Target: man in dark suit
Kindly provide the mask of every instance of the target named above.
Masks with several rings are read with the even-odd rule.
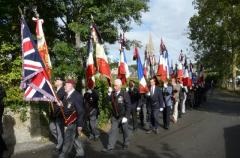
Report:
[[[84,123],[84,115],[85,111],[83,103],[83,97],[80,93],[75,90],[75,81],[73,80],[67,80],[64,87],[65,89],[66,95],[64,98],[63,102],[65,122],[64,145],[63,143],[63,146],[62,151],[59,156],[59,158],[63,158],[68,157],[68,156],[72,149],[72,147],[74,147],[76,152],[76,158],[84,157],[84,152],[82,144],[79,138],[78,139],[78,135],[82,136],[82,130]]]
[[[52,104],[50,111],[50,122],[49,126],[51,134],[53,135],[56,140],[56,144],[55,151],[59,153],[61,151],[63,143],[64,131],[64,121],[60,108],[57,104]],[[62,78],[58,77],[56,77],[54,83],[54,84],[56,88],[56,94],[59,100],[59,101],[63,101],[65,95],[65,91],[63,86],[63,82],[64,82]]]
[[[137,108],[139,100],[140,95],[139,94],[138,90],[135,86],[135,82],[132,80],[130,80],[129,83],[129,87],[128,92],[130,99],[130,113],[132,117],[133,126],[133,130],[134,132],[137,128],[138,123],[137,120]]]
[[[111,102],[112,108],[111,128],[110,130],[107,148],[105,148],[101,151],[106,152],[108,152],[113,150],[115,146],[118,136],[119,128],[121,128],[123,133],[123,149],[127,149],[129,144],[129,140],[128,121],[127,116],[129,116],[129,111],[130,101],[128,93],[124,92],[126,91],[121,90],[122,83],[120,79],[116,79],[114,82],[114,91],[111,90],[111,86],[108,91],[109,98]]]
[[[86,110],[85,116],[90,133],[89,139],[92,140],[92,139],[96,140],[98,139],[100,134],[97,128],[97,124],[99,112],[98,103],[99,98],[98,93],[96,89],[92,88],[93,89],[88,89],[86,93],[84,95],[85,110]]]
[[[151,121],[152,129],[151,129],[146,133],[151,133],[153,131],[157,134],[159,133],[160,121],[159,122],[160,115],[160,111],[163,111],[164,105],[163,98],[163,94],[161,89],[157,86],[156,85],[156,78],[151,78],[150,81],[150,91],[149,100],[151,111]]]

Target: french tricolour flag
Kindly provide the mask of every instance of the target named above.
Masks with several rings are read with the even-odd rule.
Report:
[[[127,83],[127,79],[130,75],[130,74],[126,58],[126,56],[123,48],[121,52],[120,50],[120,57],[118,71],[118,78],[121,79],[122,83],[122,84],[126,84]]]
[[[135,47],[134,54],[134,55],[133,59],[137,60],[137,70],[139,82],[139,92],[142,93],[147,93],[149,91],[148,88],[146,80],[145,80],[143,68],[140,57],[138,51],[137,47]]]

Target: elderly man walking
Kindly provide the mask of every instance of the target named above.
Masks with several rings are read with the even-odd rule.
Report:
[[[116,79],[114,82],[114,89],[112,92],[111,86],[108,91],[109,99],[111,101],[112,109],[111,128],[109,134],[109,136],[107,148],[105,148],[101,151],[106,152],[108,152],[113,150],[115,146],[118,136],[119,128],[121,128],[123,135],[123,149],[127,149],[129,144],[129,137],[128,124],[128,120],[127,116],[129,116],[129,111],[130,111],[129,107],[130,105],[130,101],[128,93],[122,90],[121,91],[122,83],[120,79]]]

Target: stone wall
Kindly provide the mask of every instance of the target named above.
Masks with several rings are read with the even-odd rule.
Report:
[[[3,137],[7,144],[19,143],[23,143],[31,141],[39,141],[44,137],[48,136],[48,128],[46,124],[43,125],[41,119],[41,115],[45,115],[47,118],[46,113],[41,112],[41,110],[37,107],[28,107],[27,110],[25,118],[26,116],[27,120],[23,122],[20,118],[20,113],[13,112],[13,111],[8,108],[6,108],[4,113],[3,120],[3,126],[4,132]]]

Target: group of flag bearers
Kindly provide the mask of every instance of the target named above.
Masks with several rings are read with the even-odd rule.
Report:
[[[96,140],[100,137],[100,133],[97,128],[97,122],[99,113],[98,102],[98,92],[94,89],[95,85],[95,77],[96,71],[107,78],[109,84],[108,93],[108,98],[112,108],[111,128],[108,134],[108,145],[101,151],[107,152],[114,150],[118,133],[120,128],[123,134],[123,149],[127,149],[130,143],[129,132],[129,119],[132,122],[134,131],[139,128],[138,117],[140,118],[140,123],[143,128],[147,130],[146,133],[159,133],[160,124],[160,114],[163,113],[163,122],[165,130],[170,128],[170,120],[176,123],[181,114],[186,112],[186,101],[192,107],[201,103],[203,91],[197,89],[204,88],[204,81],[202,76],[200,76],[198,82],[192,82],[192,76],[188,73],[192,74],[192,64],[188,67],[186,62],[183,70],[183,59],[181,54],[177,67],[177,71],[173,71],[173,68],[169,66],[167,50],[161,39],[159,66],[155,75],[152,61],[153,56],[149,56],[149,59],[145,60],[143,68],[137,47],[134,52],[134,58],[137,62],[137,67],[138,87],[136,81],[132,80],[127,81],[129,74],[124,48],[124,35],[120,35],[120,59],[118,71],[118,76],[113,83],[113,89],[111,86],[111,73],[106,54],[105,54],[102,40],[99,32],[95,24],[92,24],[90,28],[90,37],[88,43],[88,50],[89,54],[86,67],[86,76],[87,90],[84,96],[75,89],[76,82],[73,78],[69,79],[56,78],[54,83],[56,90],[55,92],[50,83],[51,71],[51,64],[47,49],[47,47],[42,28],[43,21],[38,16],[33,20],[36,21],[37,47],[32,39],[30,31],[23,16],[21,20],[21,26],[23,61],[23,76],[21,86],[24,90],[24,100],[48,101],[52,102],[51,114],[49,127],[52,134],[56,139],[56,150],[61,158],[68,157],[71,152],[72,148],[75,148],[75,157],[85,157],[82,143],[78,137],[82,132],[87,123],[89,131],[89,138]],[[93,56],[94,51],[93,46],[95,44],[97,67],[95,68]],[[146,79],[148,72],[150,72],[149,84]],[[126,90],[121,85],[129,83]],[[150,69],[147,68],[150,64]]]

